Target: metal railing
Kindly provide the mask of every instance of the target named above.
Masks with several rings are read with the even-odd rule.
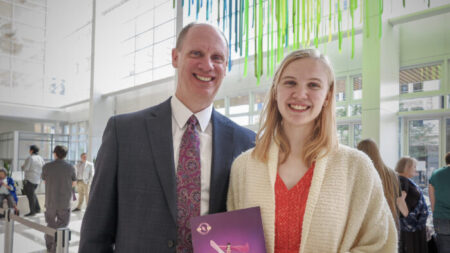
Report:
[[[5,228],[4,249],[4,253],[13,253],[14,226],[14,222],[16,221],[24,225],[33,229],[54,237],[56,244],[56,253],[69,253],[70,229],[66,227],[54,229],[18,216],[14,213],[14,209],[4,209],[0,208],[0,213],[4,213],[5,217]]]

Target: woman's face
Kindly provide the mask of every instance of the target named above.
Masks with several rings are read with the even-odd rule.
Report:
[[[416,171],[416,162],[412,162],[410,165],[405,168],[405,173],[408,178],[412,178],[416,176],[417,172]]]
[[[276,98],[278,110],[282,116],[284,127],[306,127],[312,129],[315,120],[319,115],[322,110],[324,103],[328,102],[329,81],[327,66],[319,60],[311,58],[306,58],[291,62],[284,70],[280,78],[276,88]]]

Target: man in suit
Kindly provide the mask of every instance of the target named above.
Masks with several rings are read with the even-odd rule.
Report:
[[[89,191],[89,186],[93,176],[94,170],[94,166],[92,162],[87,161],[87,154],[83,152],[80,156],[81,160],[79,161],[75,167],[76,168],[77,178],[77,188],[79,196],[79,199],[77,207],[72,211],[74,212],[81,211],[82,206],[85,198],[86,200],[86,205],[87,207]]]
[[[90,200],[82,224],[79,252],[192,252],[190,236],[188,220],[194,216],[226,211],[226,200],[230,168],[234,158],[254,145],[255,133],[237,125],[214,110],[212,104],[226,71],[228,55],[226,37],[214,27],[207,24],[190,24],[181,31],[178,37],[176,47],[172,52],[172,65],[179,71],[175,95],[159,105],[133,113],[115,116],[108,121],[95,165],[96,171],[91,188]],[[187,193],[183,188],[185,180],[198,178],[197,191]],[[195,173],[185,176],[181,173],[192,167]],[[190,210],[186,211],[186,206],[197,206],[196,214]],[[192,153],[195,157],[185,160],[186,156]],[[185,152],[186,145],[192,148],[191,152]]]

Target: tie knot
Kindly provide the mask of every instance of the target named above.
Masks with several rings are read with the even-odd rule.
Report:
[[[195,127],[197,125],[198,121],[195,115],[193,115],[188,119],[187,124],[189,126],[193,126]]]

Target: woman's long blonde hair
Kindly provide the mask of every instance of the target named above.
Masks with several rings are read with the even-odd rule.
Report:
[[[397,174],[390,168],[386,166],[382,159],[378,148],[376,143],[371,139],[366,139],[359,142],[357,146],[357,149],[362,151],[367,154],[372,161],[381,179],[383,187],[385,197],[398,228],[399,218],[396,202],[397,197],[399,197],[399,182]]]
[[[322,110],[319,115],[314,121],[313,132],[303,148],[302,158],[309,168],[316,159],[325,155],[337,146],[337,139],[335,117],[335,90],[334,85],[335,79],[333,69],[327,57],[322,54],[317,50],[313,49],[305,49],[301,50],[297,50],[289,54],[282,62],[275,74],[274,79],[263,110],[261,114],[260,129],[257,134],[255,148],[252,153],[252,156],[266,164],[268,160],[268,153],[272,140],[279,146],[282,157],[281,164],[285,161],[289,155],[291,150],[287,136],[282,127],[282,117],[278,109],[276,98],[277,87],[280,79],[284,71],[289,64],[295,61],[303,59],[315,59],[323,63],[327,68],[329,90],[327,95],[328,101],[324,105]]]

